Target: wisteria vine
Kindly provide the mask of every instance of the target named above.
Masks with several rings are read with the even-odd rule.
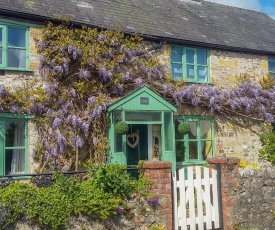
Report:
[[[35,87],[27,85],[20,89],[12,91],[0,86],[0,111],[5,112],[34,114],[40,126],[40,140],[35,151],[32,155],[40,164],[38,171],[50,171],[53,160],[57,161],[59,169],[65,171],[73,169],[78,170],[87,160],[103,162],[107,160],[108,145],[107,132],[108,128],[107,107],[118,98],[145,84],[149,86],[177,106],[189,105],[195,107],[205,107],[210,113],[218,115],[222,114],[234,118],[241,117],[249,120],[270,122],[274,121],[275,92],[273,85],[266,87],[245,82],[240,83],[237,87],[230,89],[219,88],[213,85],[199,84],[184,84],[184,82],[174,81],[167,75],[166,67],[161,65],[157,57],[145,49],[140,38],[135,36],[127,37],[122,33],[118,31],[98,30],[85,27],[81,29],[72,28],[65,23],[57,26],[50,23],[43,30],[42,38],[37,42],[37,47],[41,56],[39,70],[43,81],[35,83]]]

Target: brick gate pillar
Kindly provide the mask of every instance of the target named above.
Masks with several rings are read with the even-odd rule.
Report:
[[[172,176],[171,174],[172,164],[171,162],[161,161],[148,161],[143,163],[144,174],[153,181],[152,190],[153,193],[160,198],[160,206],[159,215],[165,220],[167,230],[172,230],[172,195]]]
[[[233,210],[236,200],[236,192],[238,189],[240,177],[238,167],[240,160],[239,158],[231,157],[221,157],[217,156],[212,158],[207,159],[210,168],[216,169],[220,171],[221,185],[221,192],[223,215],[223,224],[224,230],[233,230],[234,228],[234,219],[232,218]]]

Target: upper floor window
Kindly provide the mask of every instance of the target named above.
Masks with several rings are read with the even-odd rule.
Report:
[[[185,135],[178,132],[178,125],[184,120],[180,117],[176,117],[175,121],[175,125],[176,157],[177,164],[194,163],[201,163],[205,161],[208,156],[214,156],[214,122],[212,117],[196,116],[185,116],[184,119],[186,121],[190,124],[191,132]]]
[[[171,46],[171,74],[174,79],[182,79],[188,82],[206,83],[210,81],[209,74],[209,52],[208,50],[192,48],[176,46]]]
[[[28,53],[28,32],[29,34],[28,27],[25,25],[19,24],[8,21],[4,21],[0,20],[0,69],[7,69],[16,70],[20,69],[24,70],[28,69],[28,62],[29,58]]]
[[[275,57],[273,58],[269,58],[268,61],[268,68],[269,74],[275,77]]]

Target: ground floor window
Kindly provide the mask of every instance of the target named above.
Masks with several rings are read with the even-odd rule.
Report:
[[[27,145],[28,141],[27,140],[27,121],[23,120],[15,119],[6,120],[0,119],[0,175],[19,174],[27,173]]]
[[[208,156],[214,156],[214,122],[212,117],[190,116],[186,116],[182,117],[175,117],[175,134],[176,158],[177,164],[194,163],[203,163]],[[186,121],[190,124],[191,130],[188,134],[182,134],[178,132],[178,126],[182,121]]]

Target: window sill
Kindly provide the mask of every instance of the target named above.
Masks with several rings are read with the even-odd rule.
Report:
[[[201,84],[214,85],[214,83],[212,82],[205,82],[191,81],[187,81],[185,80],[188,85],[188,83],[191,84]]]
[[[4,67],[0,67],[0,72],[1,70],[4,71],[11,71],[26,72],[34,72],[34,71],[30,69],[18,68],[12,68]]]

